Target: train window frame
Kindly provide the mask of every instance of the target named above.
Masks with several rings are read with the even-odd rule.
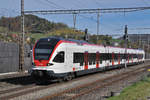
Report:
[[[53,62],[56,62],[56,63],[64,63],[65,62],[65,52],[63,51],[58,52],[57,55],[54,57]],[[62,56],[62,59],[61,59],[61,56]],[[62,54],[62,55],[61,55]]]

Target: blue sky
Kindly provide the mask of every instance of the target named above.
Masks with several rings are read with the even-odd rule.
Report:
[[[127,7],[141,7],[150,6],[150,1],[148,0],[48,0],[50,2],[47,2],[47,0],[26,0],[25,1],[25,10],[43,10],[68,9],[77,9],[104,8],[117,8],[122,7],[120,8]],[[150,28],[150,10],[146,10],[144,11],[135,12],[129,13],[115,13],[103,14],[103,12],[100,16],[100,34],[123,34],[124,30],[123,32],[124,25],[128,25],[129,29],[138,28]],[[88,28],[89,32],[93,34],[96,33],[96,14],[88,14],[82,15],[84,14],[78,14],[77,17],[76,28],[79,29],[83,30],[86,28]],[[16,16],[20,14],[20,1],[22,0],[1,0],[0,3],[0,16]],[[73,16],[71,15],[37,15],[39,16],[47,19],[54,22],[62,22],[66,24],[71,27],[73,27]],[[136,33],[149,33],[150,31],[150,30],[129,30],[129,34]]]

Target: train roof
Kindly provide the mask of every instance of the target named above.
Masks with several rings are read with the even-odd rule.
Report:
[[[86,44],[93,45],[97,46],[95,45],[99,46],[103,46],[104,45],[99,45],[90,43],[86,41],[82,40],[68,39],[64,39],[66,38],[51,36],[53,37],[41,38],[40,41],[44,40],[42,41],[47,41],[48,39],[52,40],[51,39],[58,41],[62,40],[72,42],[74,42],[78,44]],[[107,47],[111,47],[123,49],[124,48],[119,47],[109,46],[104,46]],[[139,49],[128,48],[126,49],[131,49],[136,50],[143,51],[145,50]]]

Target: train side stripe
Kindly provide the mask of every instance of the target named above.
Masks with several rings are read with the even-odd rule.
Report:
[[[56,49],[57,47],[58,49],[58,46],[64,41],[59,41],[56,45],[49,59],[49,61],[50,61]]]

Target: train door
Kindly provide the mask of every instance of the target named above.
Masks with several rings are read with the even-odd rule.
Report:
[[[85,52],[84,55],[84,69],[87,70],[88,68],[88,52]]]
[[[129,63],[129,56],[130,56],[128,52],[128,65]]]
[[[114,52],[112,52],[112,67],[114,64]]]
[[[118,55],[118,64],[120,64],[120,52]]]
[[[67,47],[65,53],[66,54],[65,57],[65,63],[66,67],[70,70],[72,70],[74,66],[73,65],[73,52],[72,48]]]
[[[132,64],[133,62],[133,54],[131,54]]]
[[[100,57],[100,53],[98,51],[96,54],[96,68],[97,68],[101,67],[99,65]]]

